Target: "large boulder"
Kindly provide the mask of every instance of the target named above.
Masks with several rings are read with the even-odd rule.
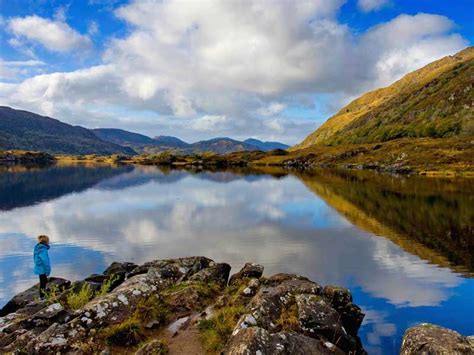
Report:
[[[474,354],[474,339],[471,337],[465,337],[453,330],[430,324],[424,323],[407,329],[404,335],[400,352],[401,355],[430,354]]]
[[[264,268],[262,265],[253,263],[246,263],[242,269],[237,273],[233,275],[232,275],[229,281],[229,285],[233,285],[240,282],[242,280],[246,278],[259,278],[263,275]]]
[[[229,341],[223,353],[226,355],[244,355],[251,354],[270,355],[283,354],[302,355],[345,354],[340,350],[335,345],[328,341],[315,339],[293,332],[285,332],[271,333],[262,328],[256,327],[242,329],[236,332]]]
[[[225,286],[229,278],[231,267],[228,263],[211,263],[209,266],[199,271],[191,276],[188,280],[194,281],[198,281],[202,282],[207,283],[213,282]]]
[[[278,274],[268,278],[261,278],[259,282],[260,286],[257,292],[248,305],[248,313],[241,316],[225,348],[225,353],[235,354],[255,353],[258,349],[263,354],[283,353],[288,354],[319,354],[339,352],[344,353],[361,354],[365,353],[357,335],[357,331],[364,316],[358,307],[352,304],[352,297],[347,289],[330,287],[324,288],[320,285],[301,276],[288,274]],[[344,319],[351,328],[350,332],[346,331],[344,324]],[[284,341],[277,336],[277,334],[283,335]],[[295,334],[289,338],[287,334]]]

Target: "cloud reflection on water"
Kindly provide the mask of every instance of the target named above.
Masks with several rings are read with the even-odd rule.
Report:
[[[374,352],[379,351],[381,340],[403,330],[391,319],[395,308],[431,307],[443,305],[463,282],[463,278],[451,270],[427,262],[407,252],[388,239],[373,235],[356,227],[323,200],[308,190],[302,182],[291,176],[276,180],[270,176],[244,176],[224,173],[195,175],[176,170],[166,175],[156,168],[136,168],[102,181],[87,190],[70,194],[45,202],[0,213],[0,299],[3,304],[8,298],[32,284],[37,279],[32,275],[31,252],[37,234],[45,233],[51,236],[52,242],[53,275],[73,279],[82,278],[93,272],[100,272],[110,263],[117,260],[143,262],[147,260],[190,255],[205,255],[216,260],[230,262],[235,272],[246,260],[265,264],[267,274],[282,272],[300,273],[322,284],[340,284],[357,290],[355,302],[363,306],[367,314],[364,324],[364,339]],[[380,310],[373,307],[374,302],[381,302],[391,310]]]

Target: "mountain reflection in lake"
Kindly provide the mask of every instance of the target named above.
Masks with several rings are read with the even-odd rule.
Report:
[[[126,260],[139,263],[153,259],[203,254],[218,261],[230,262],[236,272],[247,260],[265,264],[267,274],[282,272],[300,273],[320,283],[344,285],[352,290],[355,301],[367,314],[359,335],[369,353],[397,353],[404,329],[418,322],[432,322],[455,329],[466,335],[474,333],[474,326],[468,314],[474,314],[473,293],[473,242],[474,199],[472,180],[449,180],[418,178],[399,178],[363,173],[319,172],[291,175],[281,171],[241,171],[209,172],[163,171],[154,167],[55,166],[44,169],[0,171],[0,307],[13,295],[34,283],[31,252],[37,234],[44,233],[52,237],[51,257],[54,275],[74,279],[82,278],[93,272],[102,272],[111,261]]]

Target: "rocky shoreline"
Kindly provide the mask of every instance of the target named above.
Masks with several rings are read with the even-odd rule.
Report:
[[[335,286],[322,286],[299,275],[277,274],[270,277],[263,277],[263,265],[247,263],[240,271],[229,278],[231,267],[225,263],[217,263],[205,257],[188,257],[176,259],[157,260],[138,265],[131,263],[113,263],[101,274],[93,274],[81,281],[72,282],[59,278],[51,278],[48,295],[45,300],[38,300],[38,285],[34,286],[12,298],[0,311],[0,353],[27,354],[57,353],[66,354],[114,354],[119,353],[152,354],[280,354],[366,354],[357,334],[364,318],[362,311],[352,300],[350,290]],[[401,350],[403,354],[439,353],[453,351],[459,353],[474,353],[473,337],[463,337],[455,332],[429,325],[422,325],[407,330]]]

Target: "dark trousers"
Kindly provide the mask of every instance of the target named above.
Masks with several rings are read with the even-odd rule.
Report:
[[[43,298],[45,296],[45,292],[48,279],[46,274],[41,274],[39,275],[40,285],[39,292],[40,298]]]

